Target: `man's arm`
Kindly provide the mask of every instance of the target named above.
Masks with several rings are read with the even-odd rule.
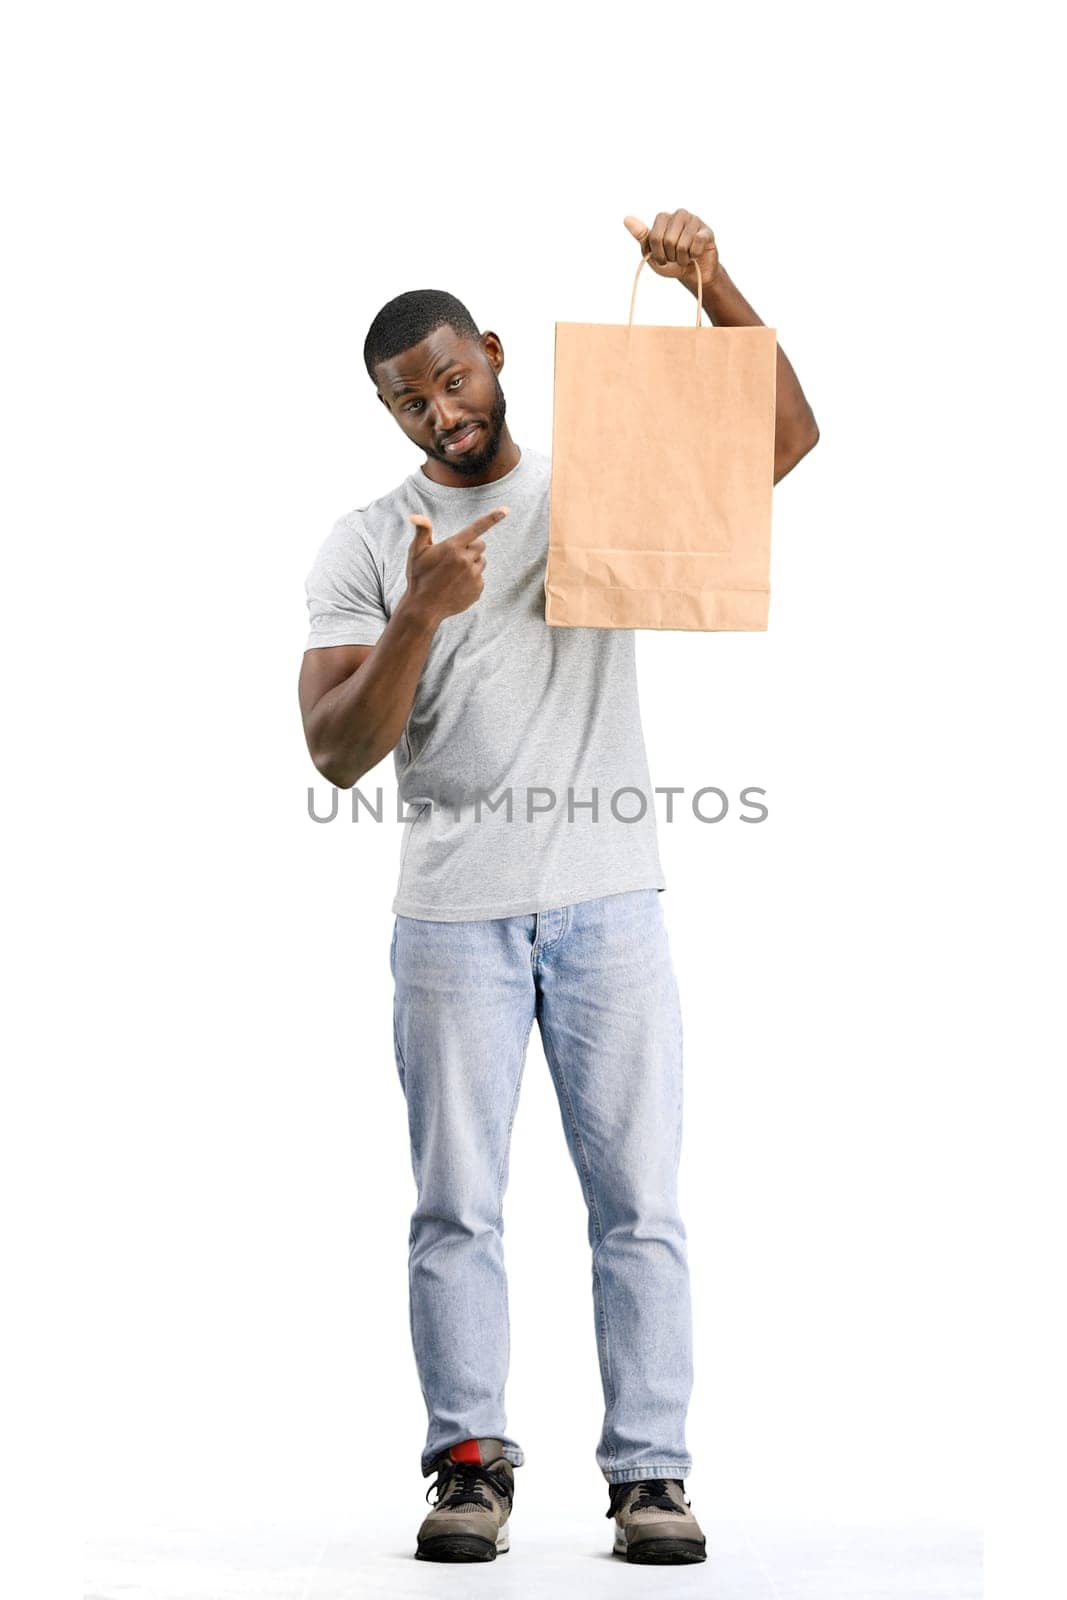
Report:
[[[485,534],[508,515],[508,507],[496,507],[446,539],[434,542],[430,517],[417,512],[408,517],[416,529],[407,553],[407,587],[374,645],[313,646],[304,653],[299,683],[299,698],[308,748],[316,768],[335,786],[348,789],[396,747],[408,720],[429,650],[441,621],[474,605],[484,590]]]
[[[775,485],[819,441],[819,431],[813,413],[780,342],[777,346],[774,476]],[[710,284],[703,286],[702,305],[712,323],[721,326],[763,326],[762,321],[731,279],[720,261]],[[690,270],[683,281],[694,298],[697,291],[695,271]]]
[[[309,753],[318,771],[337,788],[349,789],[396,747],[407,723],[426,658],[438,624],[406,594],[397,604],[379,640],[372,646],[341,646],[314,648],[305,651],[299,679],[299,701]]]
[[[697,278],[691,262],[699,262],[702,287],[701,303],[712,324],[722,326],[765,326],[734,284],[721,263],[713,230],[695,214],[680,208],[671,213],[659,212],[651,228],[634,215],[624,217],[624,225],[639,243],[651,269],[660,276],[681,278],[694,298],[697,293]],[[777,347],[774,471],[775,484],[819,441],[819,429],[791,365],[779,343]]]

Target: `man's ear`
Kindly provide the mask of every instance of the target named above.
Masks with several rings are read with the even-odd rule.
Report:
[[[485,330],[480,337],[487,358],[497,374],[502,370],[504,363],[504,355],[503,346],[497,334],[490,330]]]

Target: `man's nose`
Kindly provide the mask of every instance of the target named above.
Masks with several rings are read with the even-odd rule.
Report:
[[[464,419],[464,409],[450,397],[447,401],[439,399],[434,402],[431,414],[437,436],[446,437],[454,433]]]

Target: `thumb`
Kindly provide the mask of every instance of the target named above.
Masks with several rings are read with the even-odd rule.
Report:
[[[418,551],[433,543],[432,524],[429,518],[421,514],[412,514],[408,519],[415,527],[415,534],[411,542],[410,548]]]
[[[627,215],[624,219],[624,224],[631,234],[643,246],[651,230],[640,219],[632,215]]]

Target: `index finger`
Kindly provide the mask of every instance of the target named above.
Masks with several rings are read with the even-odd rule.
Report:
[[[504,506],[495,509],[479,517],[468,526],[452,536],[452,541],[466,546],[509,514],[510,507]]]

